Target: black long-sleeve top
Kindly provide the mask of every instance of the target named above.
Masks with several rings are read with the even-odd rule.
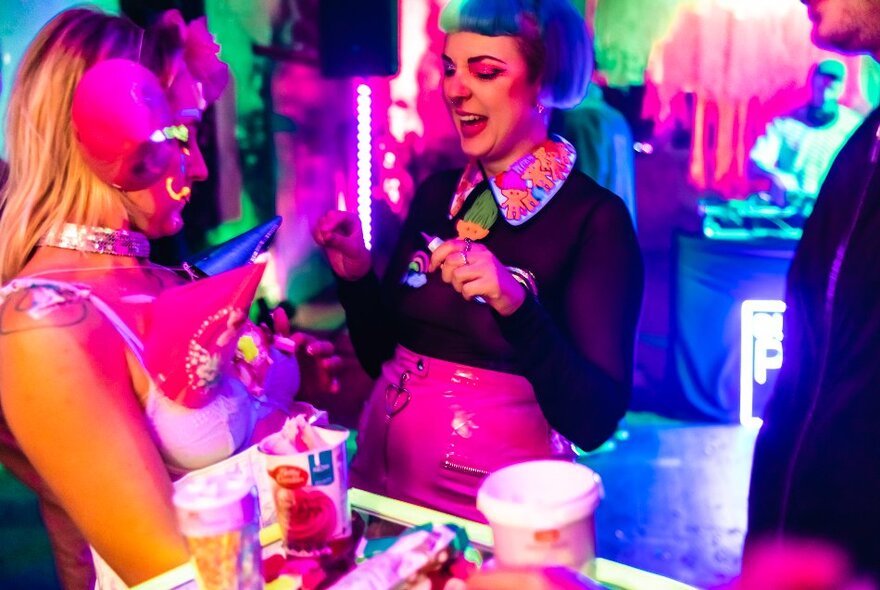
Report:
[[[764,423],[756,443],[749,500],[749,542],[778,532],[827,539],[844,547],[858,564],[880,580],[880,504],[880,429],[876,423],[880,412],[880,205],[880,140],[880,108],[871,114],[840,151],[825,180],[789,270],[784,321],[784,358],[773,396],[766,409]],[[833,298],[828,297],[829,276],[837,275]],[[835,272],[834,265],[839,250],[844,253]]]
[[[519,310],[504,318],[487,305],[465,300],[435,272],[427,275],[427,282],[418,289],[401,282],[417,251],[428,252],[421,232],[447,239],[456,237],[455,220],[449,217],[449,203],[462,171],[452,171],[433,175],[419,187],[383,281],[372,272],[358,281],[340,281],[340,299],[345,309],[352,341],[361,364],[375,378],[398,344],[420,354],[467,365],[525,376],[534,388],[538,403],[550,425],[585,451],[596,447],[610,437],[626,410],[631,394],[634,338],[643,294],[643,263],[630,218],[622,200],[576,170],[542,211],[522,225],[512,226],[500,217],[482,243],[505,265],[529,270],[536,276],[538,298],[528,295]]]

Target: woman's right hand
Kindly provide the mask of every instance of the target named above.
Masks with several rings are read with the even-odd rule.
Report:
[[[372,263],[370,253],[366,248],[359,219],[353,213],[336,210],[332,210],[323,215],[319,220],[314,230],[314,238],[317,244],[324,249],[334,273],[343,279],[351,281],[357,280],[363,277],[369,272]]]

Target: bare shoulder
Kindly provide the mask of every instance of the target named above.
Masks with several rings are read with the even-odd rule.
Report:
[[[112,324],[83,296],[47,292],[43,289],[23,288],[7,294],[0,307],[0,398],[6,418],[24,448],[33,449],[47,426],[45,408],[52,408],[63,413],[70,422],[85,425],[92,419],[99,423],[119,407],[137,403],[131,384],[124,343]],[[134,416],[134,405],[126,413]],[[128,388],[133,395],[123,395]]]
[[[105,365],[113,365],[119,358],[124,361],[123,344],[114,327],[89,300],[87,290],[76,286],[63,284],[29,285],[11,290],[5,288],[0,299],[0,383],[6,382],[12,372],[17,383],[26,380],[35,382],[71,378],[89,371],[104,371]]]
[[[124,555],[138,555],[127,539],[136,544],[149,539],[165,569],[185,558],[185,547],[177,535],[173,511],[167,501],[173,488],[133,385],[126,345],[113,322],[103,314],[86,292],[44,291],[28,286],[5,291],[0,312],[0,400],[5,418],[19,446],[86,539],[104,556],[124,565]]]
[[[51,284],[41,284],[9,286],[0,294],[0,337],[24,331],[70,327],[84,322],[88,318],[90,305],[85,291],[73,285]]]

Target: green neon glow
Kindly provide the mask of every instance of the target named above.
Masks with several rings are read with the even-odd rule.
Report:
[[[378,495],[351,487],[348,493],[352,508],[406,526],[416,526],[428,523],[457,525],[465,530],[471,543],[477,547],[490,552],[493,544],[491,529],[486,525],[415,505]],[[621,590],[697,590],[693,587],[659,575],[598,557],[584,568],[583,573],[606,587]],[[190,562],[137,586],[137,590],[155,590],[180,585],[194,579],[195,569]],[[280,542],[281,537],[279,524],[275,523],[260,530],[260,541],[263,548]]]
[[[165,127],[162,131],[164,136],[169,139],[176,139],[183,143],[189,143],[189,130],[187,126],[182,124],[178,125],[176,125]]]
[[[473,545],[486,551],[490,551],[494,543],[491,530],[487,525],[361,490],[354,487],[348,491],[352,507],[385,520],[406,526],[415,526],[426,523],[439,524],[454,524],[464,529]],[[585,567],[582,573],[603,585],[623,590],[637,590],[649,588],[653,590],[697,590],[691,586],[659,575],[598,557]]]
[[[207,240],[210,245],[217,245],[241,234],[259,224],[260,220],[256,217],[256,212],[251,199],[247,193],[243,190],[241,201],[241,212],[239,218],[222,223],[216,228],[207,232]]]
[[[480,548],[488,549],[493,546],[492,530],[486,525],[427,508],[386,497],[352,487],[349,491],[349,497],[352,507],[392,522],[406,526],[414,526],[427,523],[436,524],[453,524],[464,529],[472,543]]]
[[[792,240],[800,240],[803,231],[802,226],[805,217],[801,207],[794,205],[782,207],[750,199],[719,202],[701,201],[698,208],[703,218],[703,233],[707,238],[726,240],[746,240],[764,238],[772,238]]]
[[[189,583],[195,580],[196,576],[196,569],[194,561],[192,560],[144,582],[136,586],[132,587],[132,590],[164,590],[170,588],[178,588],[189,587]]]

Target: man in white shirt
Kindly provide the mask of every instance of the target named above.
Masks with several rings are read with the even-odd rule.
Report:
[[[750,153],[750,172],[753,176],[769,178],[771,184],[770,198],[778,205],[797,205],[805,218],[810,214],[820,187],[831,164],[839,149],[863,119],[859,113],[839,104],[845,76],[845,64],[835,60],[825,60],[816,65],[811,72],[809,81],[811,94],[809,102],[791,113],[773,119],[768,125],[764,135],[759,137]]]

